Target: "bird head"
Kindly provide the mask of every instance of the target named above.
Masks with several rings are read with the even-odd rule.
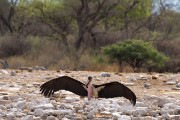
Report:
[[[88,78],[88,83],[87,81],[86,87],[91,83],[92,79],[92,77],[90,75]]]
[[[90,75],[88,78],[89,83],[91,80],[92,82],[92,77]]]

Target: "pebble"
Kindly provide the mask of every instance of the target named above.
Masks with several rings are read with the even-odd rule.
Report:
[[[23,110],[24,109],[26,108],[26,101],[25,100],[23,101],[19,101],[15,104],[15,108],[16,107]]]
[[[175,85],[177,86],[175,87],[180,88],[180,82]]]
[[[11,76],[16,76],[17,73],[15,71],[11,71],[11,75],[10,73]]]
[[[169,85],[174,85],[178,82],[174,81],[167,81],[166,84]]]
[[[152,84],[146,83],[144,83],[144,87],[147,89],[149,89],[151,85]]]
[[[24,117],[20,120],[34,120],[33,117],[33,115],[28,115]]]
[[[42,108],[38,108],[34,110],[34,115],[37,116],[43,116],[44,114],[44,112]]]
[[[99,76],[104,77],[110,77],[110,74],[106,72],[103,72],[99,74],[101,75]]]

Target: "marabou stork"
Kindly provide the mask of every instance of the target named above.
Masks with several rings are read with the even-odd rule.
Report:
[[[53,93],[59,90],[66,90],[74,93],[82,97],[88,96],[88,100],[92,99],[91,98],[91,97],[98,98],[107,98],[120,97],[124,97],[129,100],[134,106],[136,103],[136,96],[129,88],[122,84],[118,82],[112,82],[99,85],[95,85],[91,83],[92,81],[92,77],[90,76],[89,75],[87,84],[85,84],[73,78],[66,76],[61,76],[63,77],[56,78],[49,81],[45,83],[40,86],[40,90],[42,95],[49,97],[49,96],[55,94]]]

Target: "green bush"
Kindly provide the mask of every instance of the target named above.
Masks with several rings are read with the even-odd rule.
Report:
[[[135,72],[139,71],[140,68],[147,68],[152,67],[159,68],[163,67],[165,63],[168,59],[165,55],[159,52],[153,47],[151,43],[142,41],[143,40],[130,40],[126,41],[108,46],[107,46],[103,48],[104,53],[109,56],[111,61],[118,61],[116,62],[120,65],[123,63],[121,62],[126,62],[133,68]]]

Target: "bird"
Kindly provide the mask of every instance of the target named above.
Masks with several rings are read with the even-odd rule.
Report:
[[[90,75],[88,78],[87,84],[85,84],[75,79],[68,76],[60,76],[62,77],[55,78],[48,81],[44,83],[40,86],[40,91],[45,97],[49,97],[54,94],[54,92],[61,90],[66,90],[71,92],[82,97],[88,97],[88,100],[91,100],[91,98],[110,98],[119,97],[123,97],[127,99],[134,105],[136,104],[136,96],[133,91],[132,92],[129,88],[122,84],[116,81],[102,84],[98,85],[92,84],[92,78]]]

